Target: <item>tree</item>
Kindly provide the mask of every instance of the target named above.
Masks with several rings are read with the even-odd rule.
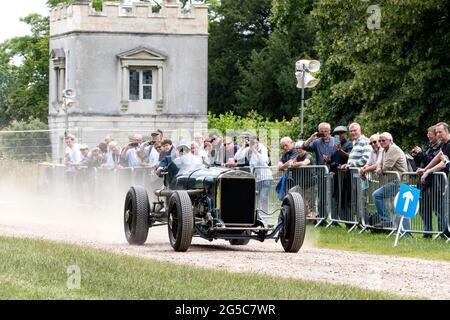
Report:
[[[253,49],[261,50],[265,45],[265,41],[273,29],[269,19],[271,12],[271,0],[223,0],[218,8],[214,20],[210,21],[209,56],[208,101],[209,110],[216,113],[223,113],[228,110],[233,109],[236,103],[236,94],[241,82],[240,71],[240,66],[245,65],[249,59]]]
[[[48,17],[43,17],[37,14],[32,14],[20,20],[30,25],[33,34],[30,36],[17,37],[6,41],[0,45],[0,118],[2,122],[0,125],[6,125],[13,120],[26,120],[32,116],[42,121],[47,122],[48,106],[48,62],[49,58],[48,47],[48,40],[49,22]]]
[[[406,148],[424,140],[426,129],[429,125],[449,118],[450,89],[444,80],[450,77],[450,53],[448,49],[450,42],[450,2],[442,0],[419,1],[415,0],[404,3],[394,0],[383,1],[381,8],[381,28],[369,29],[367,25],[367,2],[358,1],[346,3],[335,0],[324,0],[317,4],[313,12],[318,28],[317,38],[319,58],[324,66],[321,72],[321,84],[314,92],[310,112],[346,124],[353,118],[364,125],[367,134],[379,131],[387,131],[393,134],[395,142]]]
[[[254,50],[246,67],[241,70],[243,80],[237,96],[238,98],[239,112],[245,113],[251,110],[256,110],[264,116],[274,119],[291,118],[298,115],[300,103],[300,91],[296,88],[295,63],[298,59],[314,56],[315,52],[313,47],[315,32],[310,13],[312,9],[312,0],[274,0],[272,6],[273,15],[271,21],[275,27],[275,31],[271,34],[266,47],[259,51]]]

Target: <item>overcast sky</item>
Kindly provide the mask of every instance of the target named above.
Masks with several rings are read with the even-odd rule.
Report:
[[[42,15],[48,15],[48,9],[46,6],[46,0],[0,0],[2,6],[0,9],[0,42],[13,37],[31,34],[30,30],[27,24],[23,23],[19,19],[26,16],[31,13],[38,13]]]

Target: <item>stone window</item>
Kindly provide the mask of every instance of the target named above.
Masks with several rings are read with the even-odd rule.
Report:
[[[149,69],[139,69],[129,68],[129,99],[133,101],[140,100],[152,100],[154,95],[153,92],[153,70]]]
[[[141,111],[151,113],[162,110],[164,102],[163,77],[166,57],[161,54],[146,48],[140,47],[118,55],[120,61],[121,71],[121,101],[122,111]]]

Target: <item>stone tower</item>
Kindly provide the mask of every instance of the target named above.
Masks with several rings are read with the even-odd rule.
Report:
[[[95,11],[90,1],[79,1],[69,5],[62,5],[50,10],[50,68],[49,125],[52,130],[53,160],[61,158],[64,130],[68,124],[69,131],[79,135],[82,142],[93,146],[103,139],[105,133],[121,132],[125,141],[125,134],[141,133],[145,135],[158,128],[170,133],[177,129],[183,129],[187,132],[204,131],[207,127],[208,10],[206,5],[196,3],[184,8],[173,0],[164,0],[159,7],[149,2],[119,3],[105,2],[101,11]],[[75,90],[74,104],[64,109],[63,89]]]

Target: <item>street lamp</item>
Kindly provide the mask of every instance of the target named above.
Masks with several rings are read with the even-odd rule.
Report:
[[[63,101],[62,108],[65,113],[65,130],[64,137],[67,138],[69,128],[68,113],[68,109],[74,106],[76,102],[75,100],[76,94],[75,90],[73,89],[64,89],[62,92],[62,97]]]
[[[297,79],[297,88],[301,88],[301,126],[300,139],[303,139],[304,131],[304,88],[313,88],[319,83],[319,79],[314,78],[309,72],[316,72],[320,70],[320,62],[316,60],[307,60],[303,59],[296,62],[296,70],[295,74]]]

